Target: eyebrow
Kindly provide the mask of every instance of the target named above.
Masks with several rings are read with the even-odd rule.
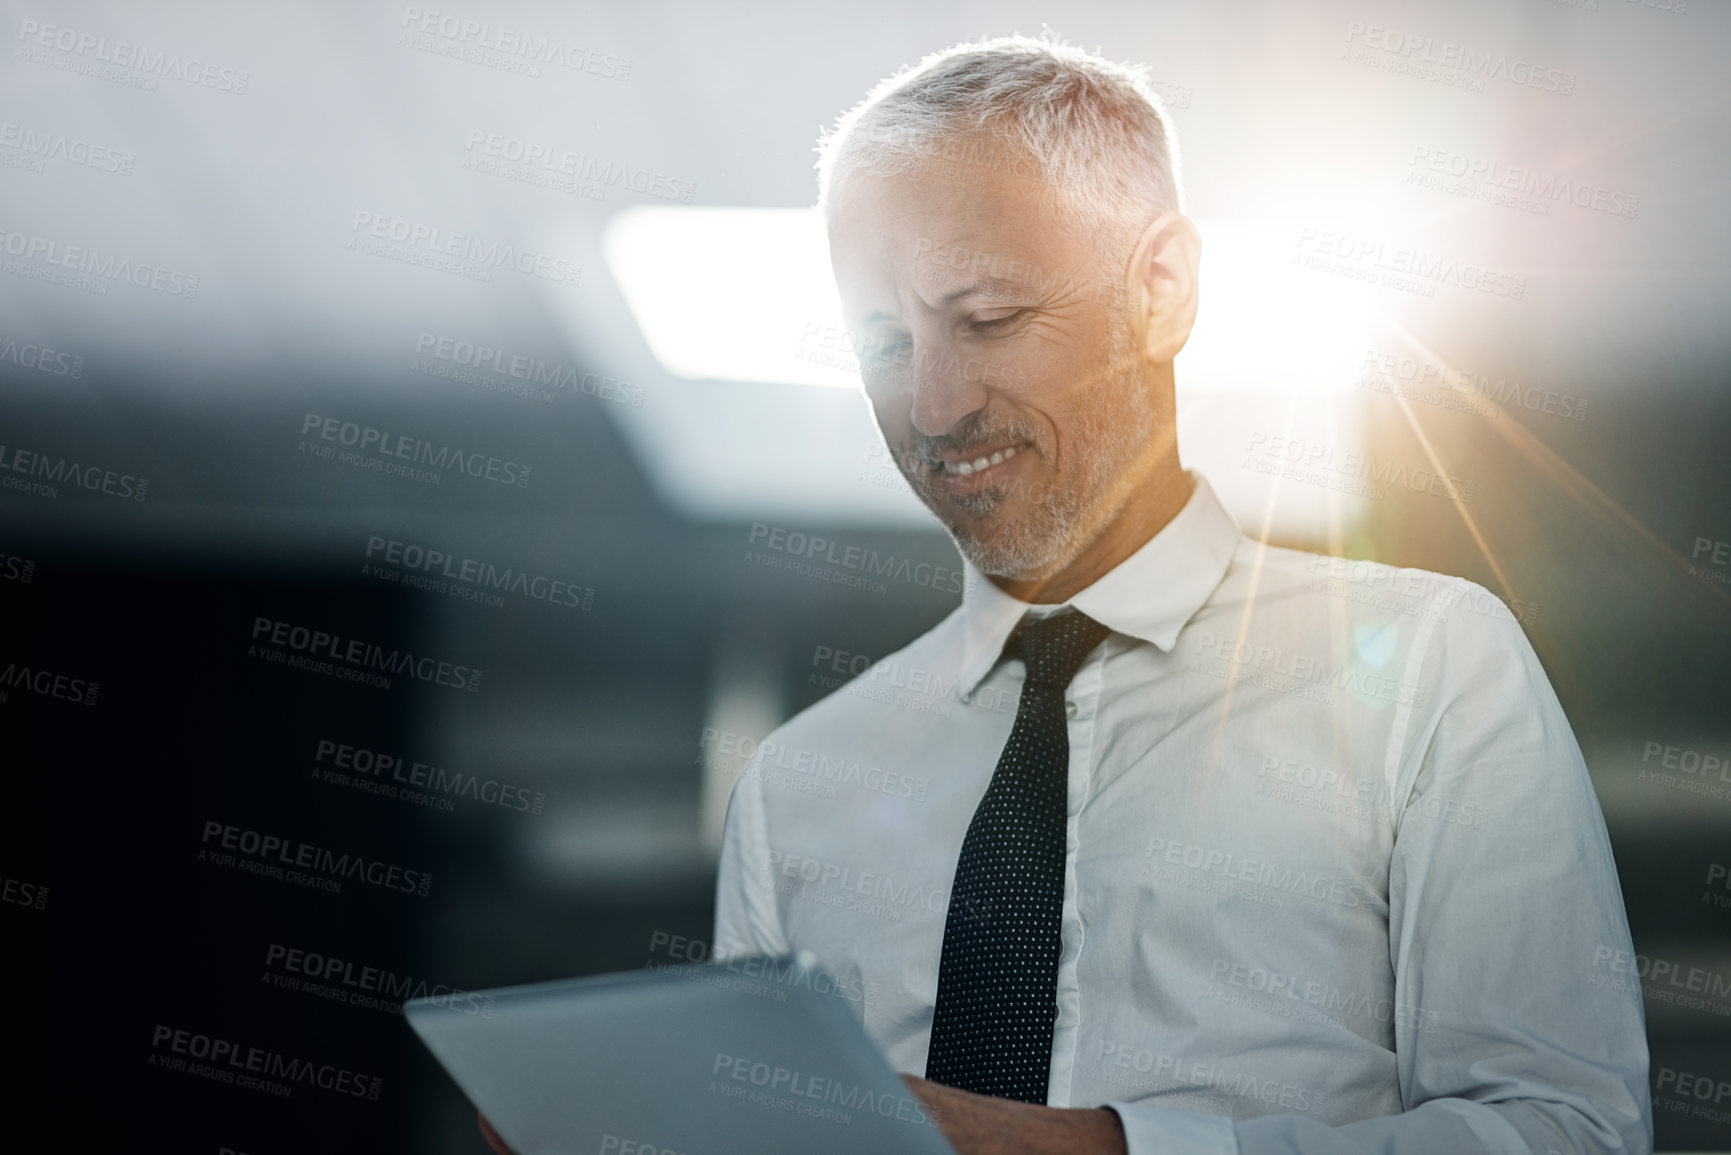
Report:
[[[939,305],[947,305],[970,295],[1011,295],[1015,292],[1025,291],[1031,288],[1026,278],[987,277],[945,294],[939,301]]]

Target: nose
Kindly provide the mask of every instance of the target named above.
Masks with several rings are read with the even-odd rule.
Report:
[[[909,370],[912,380],[911,421],[922,436],[935,437],[946,435],[968,416],[984,408],[989,400],[989,391],[982,383],[968,380],[964,359],[950,351],[915,348]]]

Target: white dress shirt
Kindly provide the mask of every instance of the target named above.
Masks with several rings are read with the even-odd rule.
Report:
[[[1650,1152],[1652,1133],[1641,995],[1608,978],[1602,962],[1632,948],[1602,814],[1568,723],[1533,650],[1503,603],[1468,581],[1267,547],[1244,537],[1201,477],[1193,496],[1168,527],[1069,604],[1113,629],[1069,686],[1068,851],[1048,1104],[1111,1107],[1121,1118],[1131,1152]],[[731,798],[718,883],[717,955],[810,953],[899,1071],[924,1072],[951,881],[964,834],[1012,728],[1024,667],[999,651],[1027,607],[970,570],[963,605],[931,632],[778,729],[747,764]]]

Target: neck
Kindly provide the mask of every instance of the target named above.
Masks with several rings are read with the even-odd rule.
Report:
[[[1054,573],[1033,579],[988,575],[993,584],[1019,600],[1033,604],[1059,604],[1066,602],[1126,560],[1160,532],[1184,507],[1194,490],[1195,480],[1181,468],[1176,452],[1163,452],[1141,468],[1119,510],[1075,557]]]

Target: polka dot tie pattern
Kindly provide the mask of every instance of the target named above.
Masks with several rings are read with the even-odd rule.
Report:
[[[1079,667],[1111,630],[1077,611],[1064,611],[1041,620],[1024,620],[1006,645],[1005,656],[1021,658],[1028,670],[1012,731],[963,840],[946,920],[926,1076],[934,1081],[980,1094],[1045,1104],[1056,1015],[1056,991],[1066,859],[1069,743],[1064,693]]]

